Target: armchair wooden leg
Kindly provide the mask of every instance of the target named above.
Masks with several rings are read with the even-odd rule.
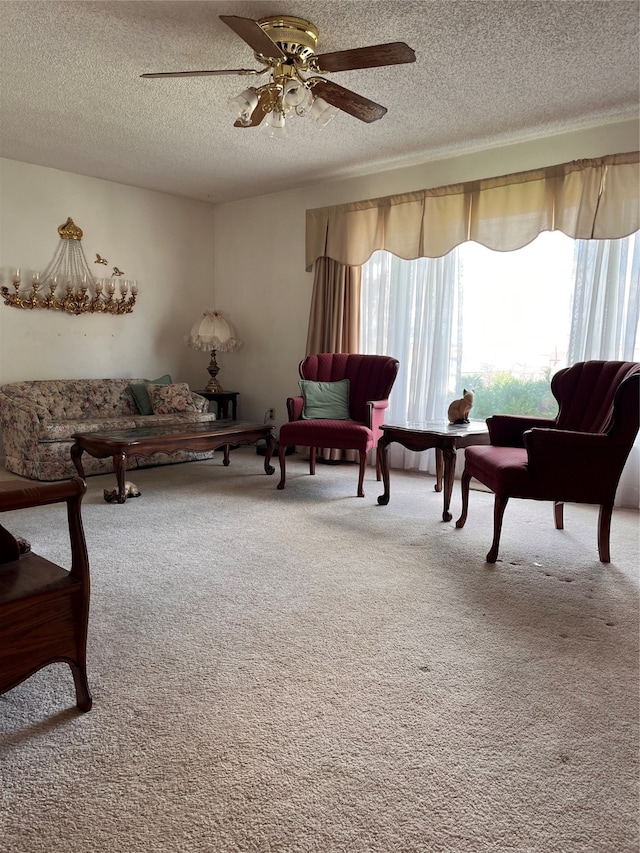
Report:
[[[554,504],[554,516],[555,528],[559,530],[564,529],[563,518],[563,514],[564,502],[556,501]]]
[[[496,495],[494,503],[494,536],[492,544],[486,558],[486,563],[494,563],[497,561],[502,523],[503,516],[509,499],[507,497],[503,497]]]
[[[361,450],[359,453],[359,469],[358,492],[358,497],[364,497],[363,486],[367,455],[366,451]]]
[[[601,505],[599,510],[598,529],[598,546],[599,558],[602,563],[610,563],[610,528],[613,506],[611,505]]]
[[[379,482],[381,479],[381,465],[380,452],[378,447],[376,445],[376,457],[375,455],[376,463],[376,480]]]
[[[310,475],[315,475],[316,471],[316,447],[309,447],[309,469]]]
[[[77,708],[82,712],[86,712],[90,710],[92,706],[92,699],[87,679],[86,668],[84,665],[70,664],[75,686],[77,704]]]
[[[461,477],[461,487],[462,507],[461,514],[455,525],[458,530],[463,527],[467,518],[469,495],[471,476],[466,470],[464,470]]]
[[[277,490],[283,490],[285,486],[286,474],[286,463],[285,461],[286,447],[283,443],[279,443],[278,455],[280,471],[280,480],[277,486]]]

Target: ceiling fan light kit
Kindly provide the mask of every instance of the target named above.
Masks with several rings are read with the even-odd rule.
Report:
[[[239,94],[229,98],[227,103],[235,119],[234,126],[239,128],[260,127],[265,134],[274,138],[287,137],[286,118],[291,114],[310,117],[319,127],[324,127],[341,110],[364,122],[373,122],[383,117],[387,111],[385,107],[326,79],[323,75],[327,73],[415,62],[415,52],[402,41],[315,55],[319,31],[311,22],[292,16],[269,17],[258,20],[233,16],[220,16],[221,20],[253,49],[255,60],[264,67],[256,69],[162,72],[141,74],[147,78],[227,75],[256,76],[268,74],[267,82],[260,86],[247,88]]]

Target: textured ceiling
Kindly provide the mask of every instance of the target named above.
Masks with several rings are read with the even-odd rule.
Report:
[[[622,0],[497,0],[427,0],[420,2],[362,0],[334,2],[208,2],[150,0],[96,2],[0,1],[0,156],[211,202],[221,202],[533,138],[639,116],[639,3]],[[341,112],[323,131],[306,118],[288,120],[289,139],[272,141],[256,129],[235,129],[225,100],[247,86],[247,77],[139,79],[142,72],[256,67],[251,49],[217,18],[221,13],[256,18],[283,13],[304,17],[319,27],[319,53],[397,40],[406,42],[416,50],[416,64],[336,73],[330,79],[388,107],[386,117],[369,125]]]

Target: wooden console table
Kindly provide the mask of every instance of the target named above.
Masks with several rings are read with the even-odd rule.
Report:
[[[74,443],[71,448],[71,457],[80,477],[85,477],[82,461],[83,452],[97,458],[112,457],[117,481],[117,503],[126,502],[125,478],[128,456],[147,457],[158,451],[170,452],[178,450],[209,451],[224,447],[224,465],[229,466],[229,446],[248,445],[264,440],[267,444],[264,466],[265,473],[272,475],[276,469],[269,464],[275,443],[272,425],[229,421],[214,421],[206,423],[196,423],[171,427],[155,427],[87,433],[77,433],[73,435]],[[105,490],[105,500],[112,496]]]
[[[436,448],[436,478],[435,491],[442,492],[444,479],[443,510],[442,517],[444,521],[449,521],[453,518],[449,510],[455,473],[457,449],[473,445],[489,444],[488,428],[485,421],[472,421],[468,424],[452,425],[445,420],[432,422],[411,422],[399,425],[385,424],[381,427],[383,434],[378,442],[378,446],[384,489],[384,493],[378,499],[378,504],[387,505],[390,499],[389,476],[389,468],[387,454],[388,447],[391,442],[398,442],[411,451],[423,451],[432,448]]]

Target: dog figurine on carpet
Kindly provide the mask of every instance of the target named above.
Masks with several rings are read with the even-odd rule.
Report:
[[[473,390],[463,389],[463,397],[455,400],[451,403],[448,409],[448,419],[451,424],[466,424],[470,423],[468,415],[473,405],[474,398],[474,394]]]

